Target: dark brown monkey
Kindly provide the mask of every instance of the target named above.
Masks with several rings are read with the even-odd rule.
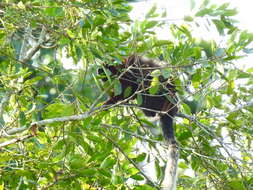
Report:
[[[106,82],[108,79],[106,75],[104,70],[105,69],[109,70],[112,78],[117,77],[121,85],[122,91],[119,95],[112,95],[105,103],[105,105],[116,104],[118,101],[135,99],[138,93],[142,99],[140,106],[143,112],[146,116],[153,117],[158,113],[160,117],[161,126],[165,140],[172,144],[176,143],[173,130],[173,118],[177,112],[178,109],[176,105],[177,100],[175,94],[175,88],[169,79],[165,79],[161,74],[158,78],[159,80],[159,88],[155,94],[150,94],[149,88],[150,89],[153,78],[151,74],[155,69],[159,69],[161,66],[156,63],[153,60],[144,58],[136,55],[133,55],[124,60],[122,64],[116,66],[108,65],[104,65],[104,69],[102,68],[98,70],[99,75],[105,77],[101,79]],[[128,93],[124,93],[127,89]]]

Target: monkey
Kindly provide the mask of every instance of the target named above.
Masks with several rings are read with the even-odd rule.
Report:
[[[110,78],[118,78],[121,86],[121,93],[117,95],[111,94],[109,99],[103,105],[111,105],[123,100],[128,101],[137,98],[138,94],[141,98],[141,103],[139,107],[141,108],[143,113],[148,117],[154,117],[158,114],[163,135],[166,141],[170,144],[176,144],[173,127],[173,119],[176,114],[178,110],[177,106],[177,102],[175,86],[173,84],[170,80],[165,78],[161,75],[158,76],[159,82],[159,88],[155,94],[150,94],[150,90],[154,77],[152,74],[153,71],[162,67],[153,60],[145,58],[141,56],[134,54],[123,60],[121,64],[114,66],[115,65],[104,64],[103,68],[98,68],[98,74],[104,82],[108,80],[108,73],[107,76],[105,70],[109,71],[110,75]]]

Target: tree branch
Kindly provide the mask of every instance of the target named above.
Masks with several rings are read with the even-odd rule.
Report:
[[[239,106],[235,109],[228,112],[229,113],[221,114],[214,114],[206,117],[204,118],[209,118],[222,117],[226,117],[231,113],[239,111],[248,107],[249,107],[253,106],[253,99],[251,100],[248,102],[247,102],[243,105]]]
[[[2,143],[0,143],[0,149],[3,147],[7,146],[11,144],[15,144],[14,143],[22,141],[29,138],[33,136],[32,134],[28,134],[30,135],[26,135],[22,137],[12,139],[8,141],[6,141]]]
[[[7,131],[4,132],[4,134],[1,134],[0,137],[7,137],[11,135],[13,135],[17,133],[20,133],[31,128],[33,126],[40,126],[49,124],[57,122],[75,121],[82,120],[94,114],[98,111],[100,111],[108,109],[108,106],[102,105],[104,106],[100,106],[88,111],[78,115],[67,116],[54,118],[50,119],[41,120],[41,121],[32,122],[29,126],[30,127],[24,126],[20,127],[11,129]]]
[[[229,157],[233,160],[234,164],[236,165],[238,169],[240,168],[238,163],[237,163],[236,159],[228,149],[223,142],[223,139],[216,136],[213,131],[209,129],[209,127],[198,121],[195,116],[190,116],[185,114],[179,113],[181,114],[177,114],[177,116],[188,119],[188,120],[193,122],[200,127],[201,127],[202,130],[204,130],[218,141],[221,146],[225,151]],[[240,173],[243,178],[243,175],[241,171],[240,172]]]
[[[154,186],[155,188],[160,189],[160,187],[147,176],[132,159],[128,157],[128,156],[121,148],[117,143],[114,143],[116,142],[105,134],[106,133],[101,132],[100,133],[112,143],[124,156],[137,170],[138,168],[138,170],[148,182]]]
[[[140,139],[145,140],[145,141],[154,143],[159,144],[164,147],[167,147],[168,145],[162,142],[148,138],[141,135],[139,135],[135,133],[125,130],[118,126],[106,124],[101,124],[102,126],[107,127],[114,128],[119,130],[122,131],[122,132],[130,135]]]
[[[42,44],[46,41],[45,36],[46,38],[46,30],[44,26],[43,25],[41,32],[38,42],[33,46],[30,50],[26,51],[26,45],[28,44],[26,44],[29,37],[30,36],[25,35],[21,50],[20,55],[19,61],[23,63],[25,63],[31,59],[36,52],[40,49]]]

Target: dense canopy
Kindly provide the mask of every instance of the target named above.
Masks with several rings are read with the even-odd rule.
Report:
[[[180,153],[177,189],[182,190],[198,190],[209,189],[240,190],[253,189],[252,156],[253,124],[253,70],[252,63],[245,63],[247,67],[241,67],[243,59],[252,53],[253,34],[239,28],[234,17],[238,12],[227,3],[216,5],[206,0],[201,3],[192,3],[192,15],[181,15],[184,20],[176,21],[167,20],[169,13],[161,12],[154,5],[142,20],[131,20],[129,14],[135,3],[123,0],[42,0],[1,0],[0,5],[0,157],[0,189],[154,189],[158,189],[164,176],[166,147],[157,122],[145,117],[138,107],[140,99],[126,103],[122,102],[105,109],[102,105],[108,95],[106,87],[99,78],[96,71],[104,64],[118,65],[129,55],[136,54],[157,60],[165,63],[159,74],[173,79],[177,91],[179,111],[175,119],[175,131]],[[198,28],[205,28],[207,37],[213,29],[220,35],[220,39],[206,40],[193,35],[193,31]],[[119,81],[115,79],[110,81],[110,90],[118,94],[122,90]],[[165,28],[170,30],[167,39],[160,39],[156,31]],[[158,84],[154,78],[151,87],[154,92]]]

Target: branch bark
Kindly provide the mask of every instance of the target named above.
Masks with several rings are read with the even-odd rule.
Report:
[[[41,47],[41,46],[46,40],[46,31],[45,27],[42,27],[41,33],[38,41],[31,49],[27,50],[27,41],[28,41],[30,36],[29,36],[28,32],[24,37],[23,44],[22,44],[19,60],[21,63],[25,63],[31,59],[34,55],[37,51],[38,52]]]
[[[12,139],[8,141],[6,141],[2,143],[0,143],[0,151],[1,149],[2,148],[11,144],[15,144],[14,143],[22,141],[29,138],[33,136],[34,135],[28,134],[30,135],[26,135],[22,137]]]
[[[60,117],[49,119],[42,120],[40,121],[33,122],[28,126],[30,127],[24,126],[20,127],[11,129],[7,131],[6,131],[2,134],[0,134],[0,137],[7,137],[11,135],[13,135],[17,133],[20,133],[24,131],[28,130],[33,126],[40,126],[49,124],[57,122],[75,121],[82,120],[90,116],[95,113],[99,110],[101,111],[109,108],[107,107],[109,106],[101,106],[97,107],[81,114],[77,115],[68,116]]]

